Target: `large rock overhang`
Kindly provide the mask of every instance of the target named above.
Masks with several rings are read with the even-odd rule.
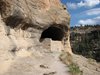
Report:
[[[13,0],[0,0],[0,10],[1,16],[6,25],[7,27],[8,25],[11,29],[15,29],[17,30],[21,29],[25,31],[26,30],[30,27],[34,29],[36,29],[40,31],[42,33],[36,33],[40,35],[40,39],[42,37],[41,35],[47,28],[51,32],[50,30],[53,30],[56,34],[60,34],[58,35],[60,36],[56,35],[57,37],[56,39],[50,36],[47,36],[54,40],[58,40],[62,41],[64,45],[66,50],[68,49],[66,48],[70,49],[69,36],[69,31],[70,25],[69,27],[70,21],[70,16],[68,12],[65,8],[60,2],[60,0],[15,0],[17,1]],[[29,2],[32,1],[31,3]],[[53,35],[54,37],[54,34]]]

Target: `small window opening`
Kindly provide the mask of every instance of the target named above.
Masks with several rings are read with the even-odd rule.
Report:
[[[55,27],[49,27],[49,28],[43,31],[40,38],[40,42],[41,42],[46,38],[50,38],[55,41],[62,41],[62,40],[64,36],[64,32],[61,28]]]

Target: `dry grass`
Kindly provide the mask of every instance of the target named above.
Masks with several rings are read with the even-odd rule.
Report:
[[[73,75],[82,75],[82,72],[77,64],[73,62],[73,58],[72,55],[67,52],[62,52],[61,56],[60,54],[60,59],[64,64],[68,65],[69,69],[69,72]]]
[[[62,52],[62,53],[59,58],[60,58],[61,61],[66,64],[69,65],[72,63],[72,55],[70,53],[66,52]]]

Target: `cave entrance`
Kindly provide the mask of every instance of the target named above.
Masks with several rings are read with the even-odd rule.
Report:
[[[40,39],[40,43],[41,42],[46,38],[50,38],[54,41],[62,41],[63,37],[64,37],[64,33],[63,29],[62,29],[58,27],[52,27],[54,26],[50,27],[42,32]]]

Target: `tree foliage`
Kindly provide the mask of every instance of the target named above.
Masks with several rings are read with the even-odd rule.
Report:
[[[82,30],[86,33],[80,33],[80,30],[77,31],[79,32],[76,32],[72,30],[74,32],[71,32],[71,36],[70,41],[71,39],[72,50],[74,53],[82,55],[88,58],[92,58],[95,59],[100,62],[100,29],[96,29],[96,28],[100,28],[100,25],[94,26],[90,26],[88,25],[86,26],[82,28],[83,27],[78,27],[78,29],[84,29]],[[86,29],[90,29],[89,28],[93,30],[89,31],[86,31]],[[77,27],[72,29],[75,29],[73,30],[77,29]]]

